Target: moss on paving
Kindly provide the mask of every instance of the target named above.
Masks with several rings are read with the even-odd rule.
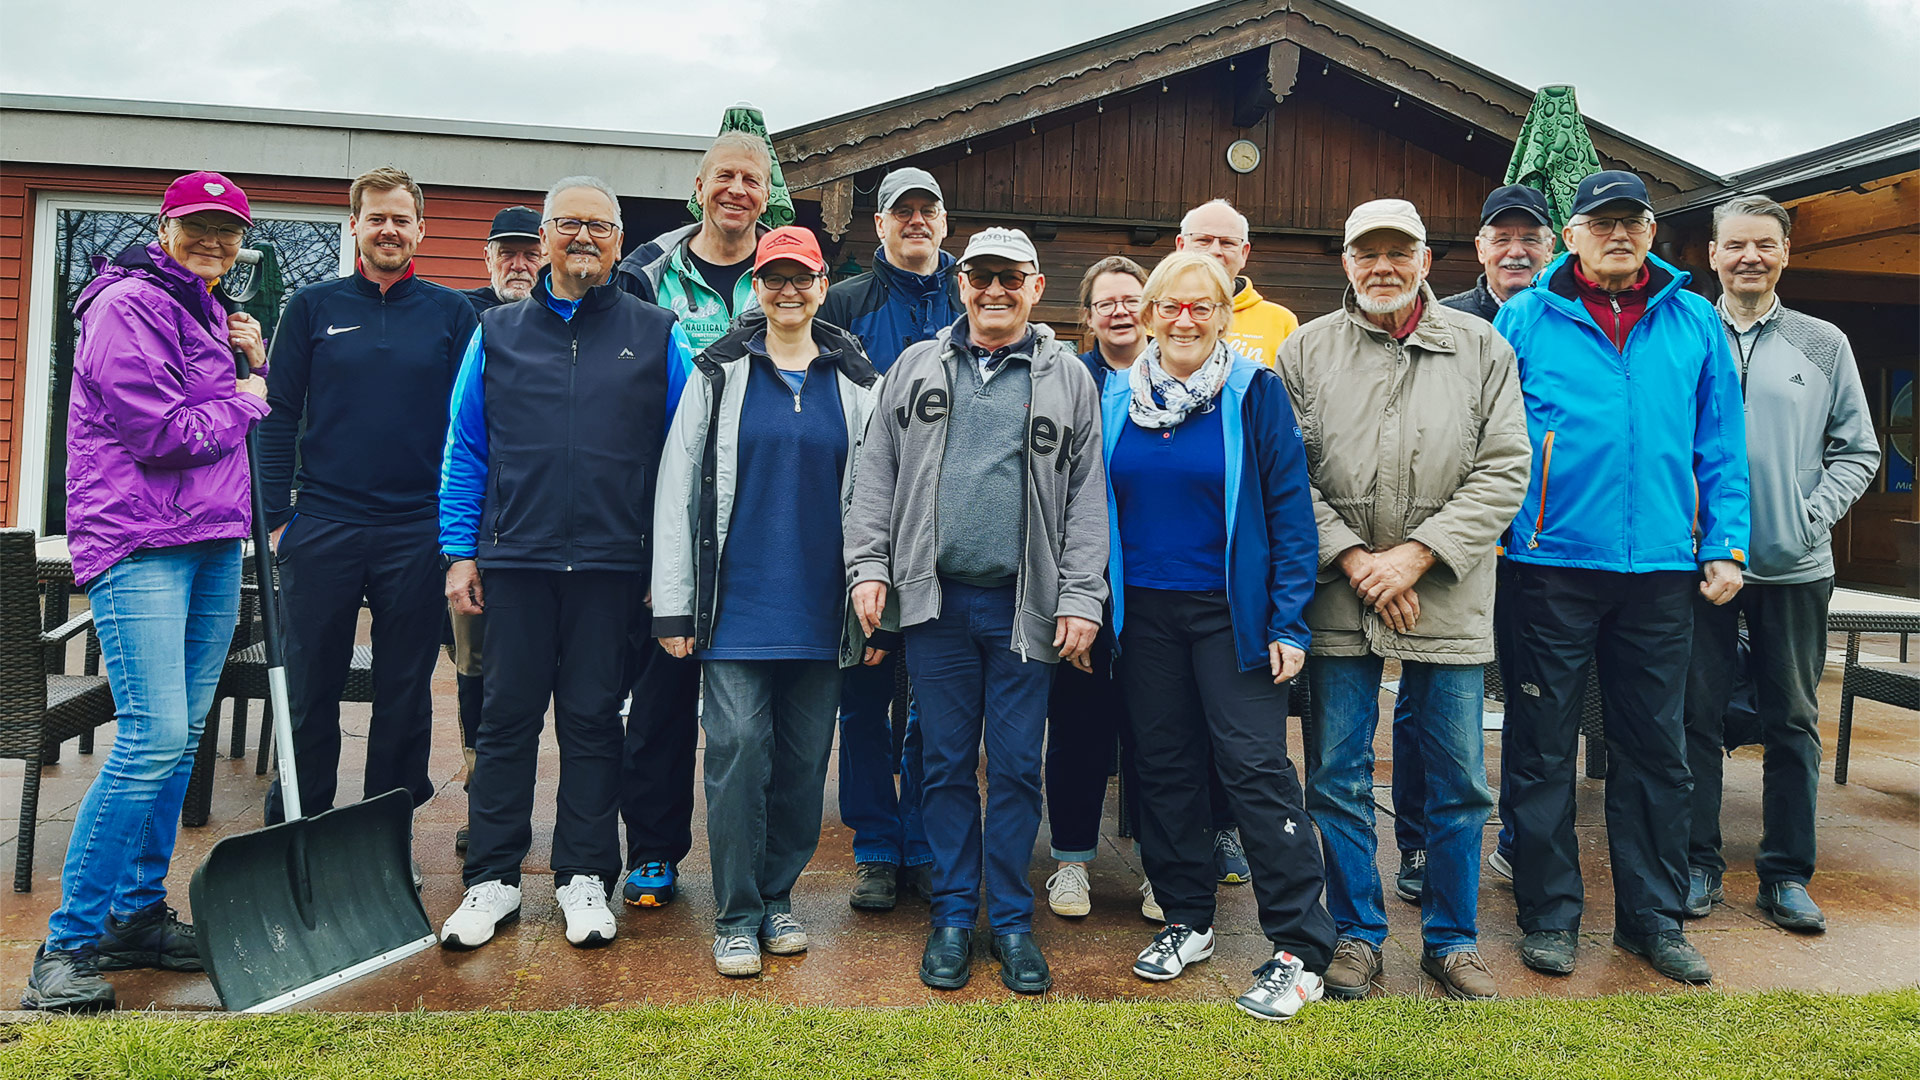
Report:
[[[1629,995],[1593,1000],[1525,999],[1475,1006],[1428,999],[1378,998],[1359,1004],[1313,1006],[1291,1024],[1262,1024],[1221,1005],[1055,1001],[877,1010],[807,1008],[743,1001],[607,1012],[329,1014],[203,1019],[121,1014],[0,1024],[0,1078],[331,1080],[338,1078],[501,1080],[808,1078],[1153,1078],[1159,1080],[1374,1077],[1515,1080],[1528,1077],[1621,1078],[1860,1078],[1920,1076],[1920,989],[1856,996],[1791,993]]]

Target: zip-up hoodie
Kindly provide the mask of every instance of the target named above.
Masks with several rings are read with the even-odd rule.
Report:
[[[1233,298],[1233,316],[1230,329],[1223,335],[1224,340],[1243,355],[1270,368],[1274,365],[1279,347],[1300,325],[1298,318],[1291,310],[1263,298],[1248,278],[1239,278],[1242,286]]]
[[[1566,253],[1547,265],[1534,284],[1504,303],[1493,325],[1516,350],[1533,454],[1528,492],[1509,533],[1504,553],[1515,561],[1630,573],[1692,569],[1711,560],[1747,561],[1749,523],[1746,442],[1737,371],[1718,316],[1709,301],[1683,289],[1690,275],[1651,255],[1646,309],[1617,350],[1578,294],[1573,277],[1573,254]]]
[[[1024,516],[1021,524],[1022,556],[1015,583],[1017,611],[1009,648],[1026,658],[1055,664],[1059,655],[1051,646],[1058,617],[1074,616],[1100,623],[1107,594],[1108,514],[1097,392],[1084,363],[1043,324],[1033,324],[1030,362],[1032,397],[1026,426]],[[884,381],[857,464],[853,503],[846,523],[845,544],[850,587],[866,580],[888,584],[886,628],[907,628],[938,617],[942,598],[937,571],[940,480],[946,448],[954,363],[973,363],[962,321],[904,352]]]
[[[941,329],[952,324],[964,310],[957,286],[957,260],[945,252],[939,252],[937,269],[932,275],[918,275],[896,268],[885,257],[884,247],[876,248],[873,269],[832,285],[817,317],[849,331],[861,340],[876,371],[885,374],[903,350],[915,343],[930,339]]]
[[[737,317],[758,306],[751,287],[751,274],[742,274],[736,283],[730,305],[701,278],[688,260],[688,245],[701,228],[700,221],[665,232],[637,248],[618,263],[611,283],[627,293],[673,311],[685,326],[689,340],[696,350],[705,348],[725,334]],[[755,239],[769,231],[766,226],[755,223]]]

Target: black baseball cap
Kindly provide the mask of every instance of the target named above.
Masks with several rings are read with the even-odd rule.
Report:
[[[1584,178],[1577,187],[1573,208],[1573,214],[1588,214],[1606,204],[1619,201],[1635,202],[1649,211],[1653,209],[1645,184],[1637,174],[1625,171],[1602,171]]]
[[[538,213],[526,206],[513,206],[500,211],[494,216],[487,240],[494,241],[512,238],[540,239],[540,219]]]
[[[1497,216],[1508,211],[1521,211],[1531,216],[1541,225],[1551,225],[1548,205],[1543,194],[1534,188],[1519,183],[1496,188],[1484,201],[1481,219],[1483,225],[1490,225]]]

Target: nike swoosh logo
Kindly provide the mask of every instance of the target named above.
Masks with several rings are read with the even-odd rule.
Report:
[[[355,330],[360,329],[360,325],[345,327],[336,327],[330,324],[327,328],[326,332],[330,336]]]
[[[1595,188],[1591,194],[1598,195],[1614,188],[1624,186],[1630,186],[1628,182],[1615,182]]]

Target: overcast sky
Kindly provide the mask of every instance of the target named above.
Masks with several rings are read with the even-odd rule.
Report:
[[[1180,0],[969,0],[962,3],[911,4],[881,0],[272,0],[175,4],[145,0],[1,0],[0,90],[702,134],[712,133],[725,107],[742,98],[755,103],[776,131],[928,89],[1182,11]],[[1617,0],[1603,4],[1504,0],[1349,0],[1369,15],[1521,84],[1573,83],[1586,115],[1722,174],[1800,152],[1920,114],[1920,0]]]

